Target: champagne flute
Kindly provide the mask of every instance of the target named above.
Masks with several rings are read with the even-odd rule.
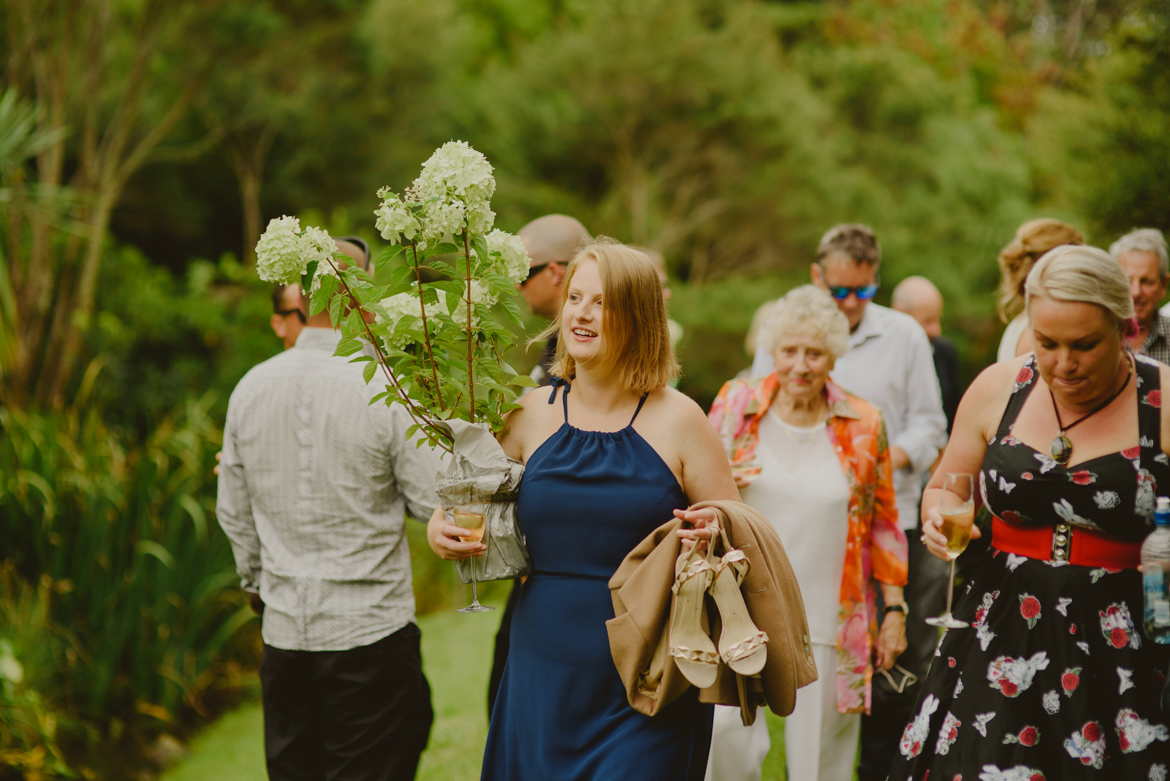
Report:
[[[470,535],[458,537],[462,542],[478,542],[482,540],[485,532],[485,524],[486,506],[483,502],[455,506],[453,512],[455,525],[469,531]],[[473,599],[472,604],[457,611],[462,613],[485,612],[494,610],[494,607],[482,605],[478,599],[475,565],[476,557],[472,557],[469,563],[471,573],[473,590]]]
[[[968,623],[954,618],[952,613],[953,588],[955,573],[955,562],[966,548],[970,540],[974,517],[974,477],[969,473],[946,473],[939,509],[942,517],[941,530],[947,541],[946,549],[950,565],[950,575],[948,583],[946,612],[941,616],[924,619],[928,625],[948,628],[960,628],[969,627]]]

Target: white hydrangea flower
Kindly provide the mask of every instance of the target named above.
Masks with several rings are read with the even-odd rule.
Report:
[[[390,195],[384,199],[380,207],[374,213],[376,217],[376,227],[379,231],[382,238],[393,243],[398,243],[400,235],[408,240],[413,239],[421,227],[417,219],[397,196]],[[380,192],[386,191],[384,187]]]
[[[416,183],[421,197],[425,200],[436,197],[444,199],[452,195],[468,203],[486,202],[494,194],[495,184],[491,165],[484,156],[464,141],[451,141],[440,147],[422,166],[422,172]]]
[[[477,279],[472,279],[471,284],[471,293],[470,297],[473,304],[479,306],[490,307],[496,303],[497,299],[491,292],[487,284]],[[465,311],[463,316],[465,317]]]
[[[466,213],[464,204],[457,200],[452,201],[440,201],[428,203],[424,206],[425,221],[421,236],[421,244],[428,247],[441,243],[446,236],[461,233],[466,226]]]
[[[386,313],[386,319],[379,313],[375,314],[375,321],[388,326],[393,330],[403,317],[420,318],[421,314],[418,295],[412,292],[398,294],[382,300],[381,304]],[[429,318],[440,312],[447,312],[446,294],[442,289],[436,289],[437,300],[426,305],[426,314]],[[384,343],[388,349],[402,349],[410,340],[400,337],[392,341],[384,339]]]
[[[520,283],[527,278],[530,264],[530,260],[522,240],[517,236],[498,230],[493,230],[485,239],[490,253],[499,253],[501,259],[503,273],[514,283]]]
[[[487,200],[481,203],[468,204],[466,208],[467,214],[466,219],[468,230],[477,234],[482,234],[492,229],[496,213],[490,209]]]
[[[259,277],[266,281],[284,284],[296,284],[305,272],[310,259],[306,251],[306,246],[300,235],[300,223],[296,217],[284,216],[271,220],[256,246],[257,261],[256,266]]]

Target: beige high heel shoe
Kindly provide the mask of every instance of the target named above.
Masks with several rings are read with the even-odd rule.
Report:
[[[717,678],[719,655],[714,644],[703,628],[703,613],[705,606],[705,596],[712,581],[712,568],[706,559],[694,556],[698,547],[693,545],[690,552],[680,554],[676,561],[676,578],[671,590],[675,594],[669,637],[669,651],[680,671],[687,680],[698,688],[707,688],[713,685]]]
[[[722,623],[722,630],[717,647],[721,658],[736,674],[746,676],[756,675],[764,668],[767,658],[767,634],[759,629],[752,620],[746,606],[740,588],[749,567],[749,561],[742,551],[731,547],[725,532],[721,529],[725,552],[721,558],[713,563],[714,574],[710,591],[719,611]],[[713,541],[708,547],[708,558],[713,557]]]

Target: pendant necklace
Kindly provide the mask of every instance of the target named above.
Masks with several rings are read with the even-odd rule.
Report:
[[[1060,433],[1050,443],[1050,455],[1053,460],[1063,466],[1067,465],[1071,459],[1072,449],[1072,444],[1066,435],[1066,432],[1111,404],[1127,387],[1134,370],[1133,363],[1127,356],[1128,370],[1124,384],[1104,402],[1085,415],[1066,426],[1062,423],[1054,395],[1050,386],[1049,388]]]

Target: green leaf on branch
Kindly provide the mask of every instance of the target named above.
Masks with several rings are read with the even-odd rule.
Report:
[[[378,366],[377,362],[370,362],[363,370],[363,375],[364,381],[368,384],[370,383],[376,373]],[[379,396],[383,396],[386,394],[379,394]]]

